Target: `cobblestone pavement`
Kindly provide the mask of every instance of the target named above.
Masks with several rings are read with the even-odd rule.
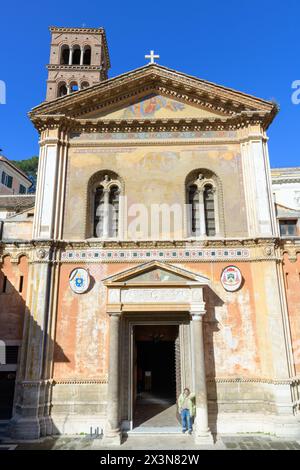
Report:
[[[220,436],[214,445],[204,447],[195,445],[191,436],[179,435],[170,436],[170,435],[142,435],[125,437],[120,447],[104,447],[102,443],[101,439],[92,439],[87,436],[50,437],[33,442],[16,442],[3,439],[0,443],[0,450],[7,450],[10,445],[13,450],[104,450],[133,450],[201,450],[205,449],[212,450],[300,450],[300,440],[287,440],[281,439],[271,436],[254,434],[250,435],[239,434],[234,436],[228,435],[224,435]]]

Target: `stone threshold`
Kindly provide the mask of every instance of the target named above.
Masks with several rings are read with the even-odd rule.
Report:
[[[183,434],[180,427],[172,426],[159,426],[155,427],[147,426],[140,426],[125,432],[124,434],[130,435],[135,434],[133,435],[142,434],[170,434],[174,434],[183,435]]]

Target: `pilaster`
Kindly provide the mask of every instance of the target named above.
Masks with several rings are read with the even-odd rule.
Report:
[[[30,266],[29,273],[27,298],[26,301],[27,307],[24,325],[24,330],[21,354],[21,372],[18,376],[16,407],[16,413],[10,424],[10,433],[13,438],[22,439],[36,439],[48,433],[44,410],[45,396],[46,390],[44,376],[45,360],[46,360],[44,347],[48,340],[47,336],[49,317],[49,299],[51,283],[52,248],[48,245],[44,245],[36,249],[35,256]]]
[[[37,186],[36,201],[36,205],[33,228],[33,238],[45,240],[56,239],[62,236],[63,211],[64,207],[64,196],[66,176],[67,148],[66,133],[57,126],[46,131],[42,132],[40,144],[40,156]]]

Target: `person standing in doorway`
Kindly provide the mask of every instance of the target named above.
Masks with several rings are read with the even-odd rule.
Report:
[[[192,421],[194,417],[195,413],[195,402],[194,404],[195,395],[190,392],[189,388],[185,388],[179,396],[178,401],[178,408],[181,416],[182,422],[182,431],[184,434],[187,430],[189,434],[192,434]]]

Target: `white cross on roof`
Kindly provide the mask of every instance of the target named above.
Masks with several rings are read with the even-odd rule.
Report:
[[[150,60],[149,64],[151,64],[155,63],[154,59],[159,59],[160,57],[159,55],[155,55],[153,50],[151,50],[149,55],[145,55],[146,60],[147,59],[151,59]]]

